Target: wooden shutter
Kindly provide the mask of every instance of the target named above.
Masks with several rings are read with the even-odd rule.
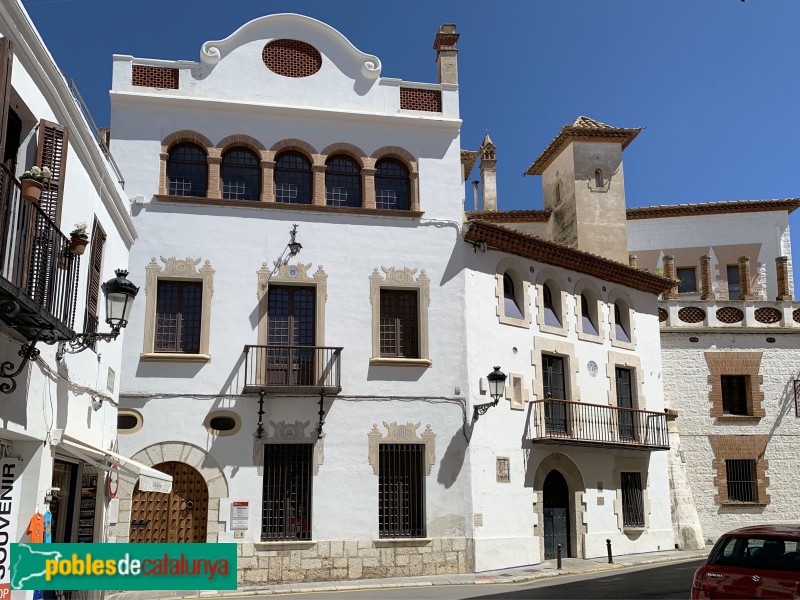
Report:
[[[36,165],[42,167],[49,167],[52,173],[48,183],[42,192],[40,202],[40,207],[58,227],[59,223],[60,211],[66,165],[68,141],[68,130],[64,126],[41,119],[39,126],[39,136]]]
[[[104,246],[106,239],[106,235],[99,223],[95,220],[92,233],[91,248],[87,294],[85,326],[85,331],[96,332],[99,321],[98,316],[98,309],[101,280],[103,251]]]
[[[5,155],[6,132],[10,102],[11,86],[11,79],[13,60],[12,42],[7,38],[1,38],[0,41],[0,162]]]

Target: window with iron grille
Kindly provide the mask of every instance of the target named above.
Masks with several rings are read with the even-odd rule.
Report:
[[[758,496],[757,492],[756,469],[756,461],[747,459],[736,459],[734,460],[725,460],[726,472],[727,494],[729,502],[756,503]]]
[[[727,272],[728,294],[729,300],[736,300],[740,299],[740,288],[739,269],[738,265],[727,265],[726,272]]]
[[[228,151],[223,155],[221,165],[222,195],[223,199],[256,201],[260,199],[261,181],[261,170],[259,157],[247,148],[236,147]]]
[[[747,381],[748,377],[743,375],[721,375],[721,385],[723,414],[732,415],[748,415],[747,396]]]
[[[168,188],[168,195],[181,196],[205,197],[207,192],[207,164],[205,152],[198,146],[192,143],[180,143],[170,149],[167,166]]]
[[[379,538],[425,537],[424,458],[425,444],[379,444]]]
[[[644,508],[643,493],[641,481],[641,473],[637,472],[621,472],[621,484],[623,519],[623,528],[645,528]]]
[[[264,449],[264,463],[261,540],[311,540],[312,481],[313,444],[265,444]]]
[[[274,170],[275,196],[275,202],[302,204],[312,204],[312,179],[311,164],[307,158],[299,152],[291,151],[282,153],[277,159]]]
[[[390,289],[380,289],[380,357],[411,358],[419,358],[418,327],[418,293],[414,290]]]
[[[97,332],[99,321],[98,313],[99,311],[99,298],[102,274],[103,251],[106,240],[106,235],[99,223],[95,219],[92,230],[91,249],[90,253],[89,274],[87,286],[87,298],[84,325],[84,331],[93,333]],[[66,256],[59,259],[67,260]]]
[[[409,189],[409,173],[407,168],[399,161],[395,159],[382,159],[377,162],[375,177],[376,208],[381,209],[410,210]]]
[[[361,196],[361,172],[358,163],[348,156],[339,155],[331,158],[327,162],[325,178],[326,184],[326,201],[328,206],[337,206],[360,207],[362,203]]]
[[[696,267],[690,267],[686,268],[678,268],[676,275],[680,282],[678,286],[678,293],[694,293],[698,290],[697,286],[696,271]]]
[[[199,282],[164,280],[158,282],[155,341],[155,352],[194,353],[199,353],[200,344],[203,284]]]

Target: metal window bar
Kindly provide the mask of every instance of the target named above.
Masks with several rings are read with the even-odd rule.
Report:
[[[71,328],[74,322],[80,258],[69,251],[69,240],[39,206],[21,199],[20,184],[5,165],[0,164],[0,275],[59,321]]]
[[[638,472],[621,472],[621,484],[623,515],[623,527],[630,528],[641,528],[645,526],[643,493],[641,481],[641,474]]]
[[[261,540],[311,540],[313,444],[265,444],[264,449],[264,472],[263,483]]]
[[[406,538],[425,537],[424,488],[424,462],[425,444],[380,444],[379,449],[379,538]]]
[[[725,460],[728,501],[733,502],[753,503],[757,501],[756,461],[748,459],[738,459],[734,460]]]

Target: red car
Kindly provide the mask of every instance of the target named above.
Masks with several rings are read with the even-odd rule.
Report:
[[[698,568],[694,575],[691,593],[692,600],[707,600],[741,598],[785,598],[800,599],[800,525],[762,525],[737,529],[723,535],[714,546],[705,563]]]

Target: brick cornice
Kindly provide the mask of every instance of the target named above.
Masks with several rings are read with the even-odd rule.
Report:
[[[643,291],[658,294],[671,288],[673,284],[671,280],[604,258],[513,230],[506,227],[474,219],[467,224],[464,235],[465,242],[482,242],[490,247],[513,254],[583,273]]]
[[[626,219],[630,220],[675,217],[695,216],[750,212],[773,211],[786,211],[790,213],[800,206],[800,198],[790,198],[786,199],[729,201],[692,204],[664,205],[632,208],[626,209]]]
[[[466,212],[467,220],[476,220],[499,223],[510,222],[548,222],[552,211],[540,210],[515,210],[511,211],[498,211]]]

